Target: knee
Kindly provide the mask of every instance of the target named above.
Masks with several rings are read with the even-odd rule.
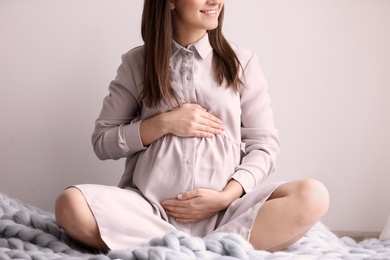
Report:
[[[74,219],[77,215],[77,210],[76,206],[81,204],[80,203],[80,196],[82,196],[81,192],[76,188],[71,187],[62,192],[58,197],[55,203],[55,214],[57,222],[62,228],[69,226],[69,223],[74,221]]]
[[[297,194],[301,204],[304,208],[304,216],[313,222],[313,218],[316,221],[322,217],[328,211],[329,207],[329,194],[327,188],[322,183],[317,180],[313,179],[306,179],[299,182]]]
[[[57,223],[65,230],[65,232],[74,237],[75,234],[79,234],[88,235],[89,231],[94,229],[95,225],[95,220],[91,211],[81,191],[75,187],[71,187],[62,192],[58,197],[55,204],[55,214]]]
[[[72,187],[62,192],[57,199],[55,205],[55,213],[57,222],[66,233],[75,240],[83,244],[103,251],[107,251],[108,247],[101,238],[95,219],[83,195],[79,189]]]

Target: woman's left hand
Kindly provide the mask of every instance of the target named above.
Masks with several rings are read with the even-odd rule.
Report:
[[[167,214],[175,218],[177,222],[188,223],[198,222],[200,221],[209,218],[217,213],[222,210],[226,209],[229,205],[231,203],[225,195],[224,197],[224,193],[213,190],[207,189],[197,189],[195,190],[189,191],[178,195],[176,199],[171,199],[163,201],[162,205],[165,210]]]
[[[168,215],[174,217],[178,222],[187,223],[199,222],[200,221],[208,218],[227,208],[232,202],[240,197],[244,192],[243,188],[236,180],[232,179],[221,192],[209,189],[197,189],[179,194],[176,199],[163,200],[162,205]]]

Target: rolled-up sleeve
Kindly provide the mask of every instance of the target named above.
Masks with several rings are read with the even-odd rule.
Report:
[[[127,157],[133,153],[146,149],[143,145],[140,136],[139,129],[141,121],[137,120],[140,107],[138,99],[139,93],[136,82],[133,76],[133,70],[126,55],[122,55],[122,62],[117,71],[117,75],[113,81],[109,84],[109,93],[104,99],[102,108],[100,114],[95,123],[95,128],[92,137],[92,142],[95,153],[99,159],[117,159]]]
[[[241,184],[246,193],[250,192],[256,186],[264,181],[275,169],[275,162],[276,158],[279,153],[279,145],[278,130],[274,127],[273,112],[270,106],[270,98],[267,92],[267,83],[259,64],[257,56],[253,55],[244,68],[243,80],[244,84],[240,91],[241,105],[241,131],[242,141],[245,145],[245,152],[240,164],[236,169],[232,177]]]

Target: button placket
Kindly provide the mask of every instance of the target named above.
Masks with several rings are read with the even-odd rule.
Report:
[[[182,171],[180,183],[180,187],[183,192],[189,190],[193,189],[194,185],[194,169],[195,164],[194,157],[194,139],[190,138],[183,139],[182,147],[183,149],[182,159],[182,163],[181,167]],[[195,61],[194,58],[194,53],[190,50],[184,50],[181,52],[182,58],[181,70],[182,86],[182,91],[185,103],[193,102],[194,82],[194,75],[193,69]]]
[[[182,76],[182,82],[184,98],[185,102],[192,102],[192,95],[194,86],[193,85],[193,76],[194,56],[191,50],[183,50],[182,53],[182,66],[181,70]]]

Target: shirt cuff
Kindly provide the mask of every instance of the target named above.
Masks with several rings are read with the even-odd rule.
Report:
[[[243,188],[245,192],[246,193],[250,193],[248,192],[252,191],[256,184],[256,182],[254,176],[249,172],[245,170],[240,170],[236,172],[235,172],[232,177],[234,179],[238,182],[240,183],[240,184]]]
[[[125,132],[125,141],[131,153],[135,153],[146,149],[146,148],[143,144],[140,135],[140,125],[142,121],[141,119],[141,121],[133,122],[128,125],[126,125]]]

